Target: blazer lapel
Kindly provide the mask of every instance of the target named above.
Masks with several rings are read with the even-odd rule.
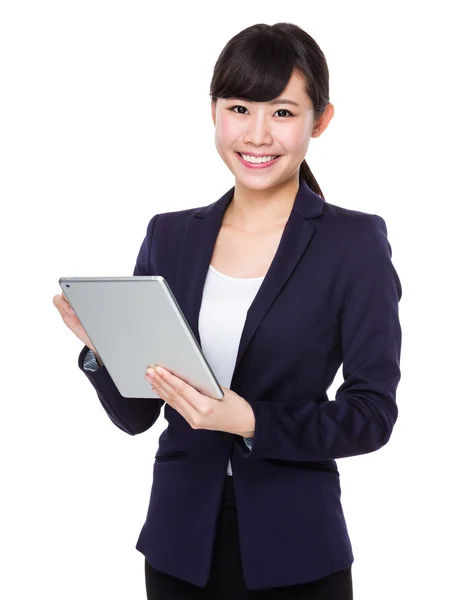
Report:
[[[287,282],[314,235],[315,228],[309,220],[322,215],[324,200],[310,189],[302,178],[300,183],[293,207],[283,232],[279,246],[267,273],[248,311],[241,337],[235,366],[233,380],[249,344],[262,320]],[[201,209],[197,209],[188,220],[182,244],[175,290],[174,294],[197,340],[201,344],[198,328],[198,322],[204,286],[217,237],[222,224],[225,211],[233,197],[234,186],[217,201]]]

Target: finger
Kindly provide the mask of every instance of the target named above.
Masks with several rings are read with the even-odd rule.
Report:
[[[166,371],[165,378],[156,373],[155,381],[160,388],[163,395],[167,398],[167,402],[174,408],[192,425],[196,425],[199,421],[200,416],[196,406],[191,400],[192,393],[199,394],[193,388],[183,381]]]
[[[163,398],[163,394],[164,395],[160,388],[161,387],[158,387],[156,383],[154,385],[150,384],[152,389],[160,398],[165,400],[165,398]]]
[[[64,300],[67,304],[68,306],[67,308],[72,310],[74,309],[71,309],[71,304],[69,300],[66,296],[64,292],[62,292],[62,297],[63,295]],[[73,312],[70,314],[74,314],[74,310]]]
[[[53,298],[53,303],[62,315],[66,313],[66,307],[61,295],[55,295]]]
[[[166,392],[172,394],[177,394],[186,399],[193,393],[197,393],[195,389],[187,383],[174,375],[167,370],[163,369],[159,371],[155,368],[155,380],[160,384],[161,384]]]
[[[203,402],[204,399],[201,393],[181,379],[173,375],[167,370],[165,370],[165,375],[156,377],[160,382],[163,392],[168,397],[168,403],[172,405],[188,422],[194,429],[205,428],[206,416],[211,411],[211,407],[206,407]]]
[[[186,400],[177,394],[170,385],[166,386],[165,382],[158,380],[161,379],[156,376],[153,381],[153,383],[149,382],[152,386],[152,388],[162,400],[183,416],[184,419],[188,421],[189,417],[188,416],[190,404],[184,401]]]
[[[169,401],[174,402],[179,395],[182,399],[181,393],[170,383],[166,382],[164,378],[155,373],[155,378],[154,376],[153,383],[154,387],[162,393]]]
[[[62,317],[75,314],[69,303],[66,301],[62,295],[55,295],[53,298],[53,302],[56,307],[60,313]]]

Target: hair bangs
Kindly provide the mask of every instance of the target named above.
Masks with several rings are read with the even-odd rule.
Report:
[[[269,101],[279,96],[287,85],[293,71],[295,60],[293,51],[285,41],[265,33],[254,39],[247,39],[222,61],[224,68],[215,78],[216,85],[213,94],[214,98],[222,98],[235,97],[251,101],[260,102]]]

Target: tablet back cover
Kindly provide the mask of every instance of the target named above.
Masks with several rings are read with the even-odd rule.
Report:
[[[166,281],[162,276],[129,276],[125,277],[63,277],[59,279],[59,284],[97,351],[120,393],[123,397],[159,398],[144,377],[147,368],[156,364],[163,366],[206,395],[220,400],[224,394],[203,354],[201,349]]]

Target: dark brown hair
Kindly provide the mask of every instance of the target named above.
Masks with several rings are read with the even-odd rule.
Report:
[[[215,65],[210,87],[211,99],[235,97],[257,102],[269,101],[279,96],[286,86],[294,69],[300,71],[305,77],[306,91],[313,105],[315,120],[320,117],[329,101],[329,73],[325,56],[313,38],[297,25],[291,23],[281,22],[273,25],[257,24],[246,28],[230,39],[219,56]],[[300,164],[299,177],[304,179],[309,187],[324,199],[322,192],[305,159]]]

